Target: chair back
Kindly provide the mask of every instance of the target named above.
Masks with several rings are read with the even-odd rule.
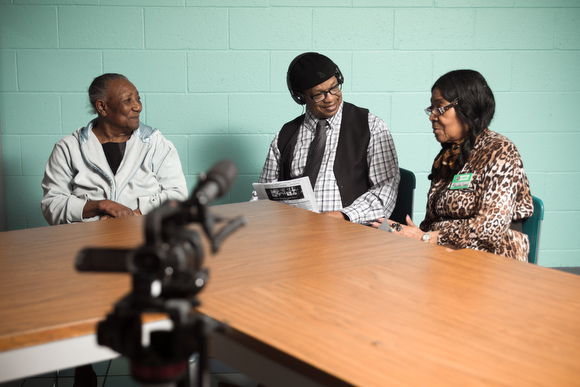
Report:
[[[541,224],[544,217],[544,205],[542,200],[532,195],[534,211],[533,215],[522,222],[522,231],[528,236],[530,243],[530,249],[528,259],[529,263],[537,264],[538,259]]]
[[[412,219],[413,215],[414,193],[416,186],[416,179],[414,174],[412,171],[401,168],[399,168],[400,172],[400,180],[396,202],[393,212],[389,218],[401,224],[406,224],[406,215],[408,214]]]

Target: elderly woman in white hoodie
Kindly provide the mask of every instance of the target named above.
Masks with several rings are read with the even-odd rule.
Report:
[[[98,117],[92,120],[89,124],[57,142],[48,161],[42,183],[44,194],[41,204],[43,214],[48,223],[52,225],[146,214],[167,200],[185,200],[188,195],[185,179],[178,154],[173,144],[158,131],[140,122],[139,117],[142,107],[139,94],[134,85],[123,75],[109,73],[96,77],[89,88],[89,99]]]

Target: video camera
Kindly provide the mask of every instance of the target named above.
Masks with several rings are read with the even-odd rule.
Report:
[[[230,189],[237,174],[237,168],[231,161],[223,160],[214,165],[206,174],[202,174],[190,198],[183,202],[168,201],[147,215],[145,221],[145,244],[133,250],[90,248],[83,249],[78,255],[75,264],[78,271],[115,272],[129,272],[132,277],[132,290],[115,304],[114,309],[98,326],[97,332],[98,344],[107,346],[130,359],[132,376],[138,381],[151,385],[172,385],[183,387],[194,385],[202,387],[209,386],[207,347],[208,336],[218,324],[192,310],[200,304],[196,296],[208,281],[208,269],[203,266],[204,252],[199,232],[186,226],[198,222],[211,243],[212,253],[216,253],[225,238],[247,222],[242,216],[226,221],[219,231],[214,232],[215,224],[226,220],[211,214],[207,206]],[[142,339],[142,316],[146,313],[165,313],[172,322],[172,330],[160,330],[151,332],[147,345]],[[199,360],[196,375],[189,375],[189,359],[196,353]]]

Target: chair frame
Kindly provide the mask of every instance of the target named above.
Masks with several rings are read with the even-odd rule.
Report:
[[[525,219],[522,223],[522,232],[528,236],[530,243],[530,249],[528,257],[528,262],[534,264],[538,264],[539,247],[541,227],[542,220],[544,219],[544,205],[542,200],[532,195],[534,211],[532,216]]]
[[[411,171],[403,168],[399,168],[401,178],[399,184],[396,202],[394,209],[389,218],[390,219],[399,223],[406,225],[406,214],[413,218],[414,194],[416,187],[416,179],[415,174]]]

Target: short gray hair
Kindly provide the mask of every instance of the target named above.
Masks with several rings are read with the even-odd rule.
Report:
[[[100,99],[105,101],[107,94],[109,85],[111,81],[119,79],[127,79],[124,75],[115,73],[105,73],[95,78],[89,87],[88,91],[91,108],[93,114],[97,114],[96,101]]]

